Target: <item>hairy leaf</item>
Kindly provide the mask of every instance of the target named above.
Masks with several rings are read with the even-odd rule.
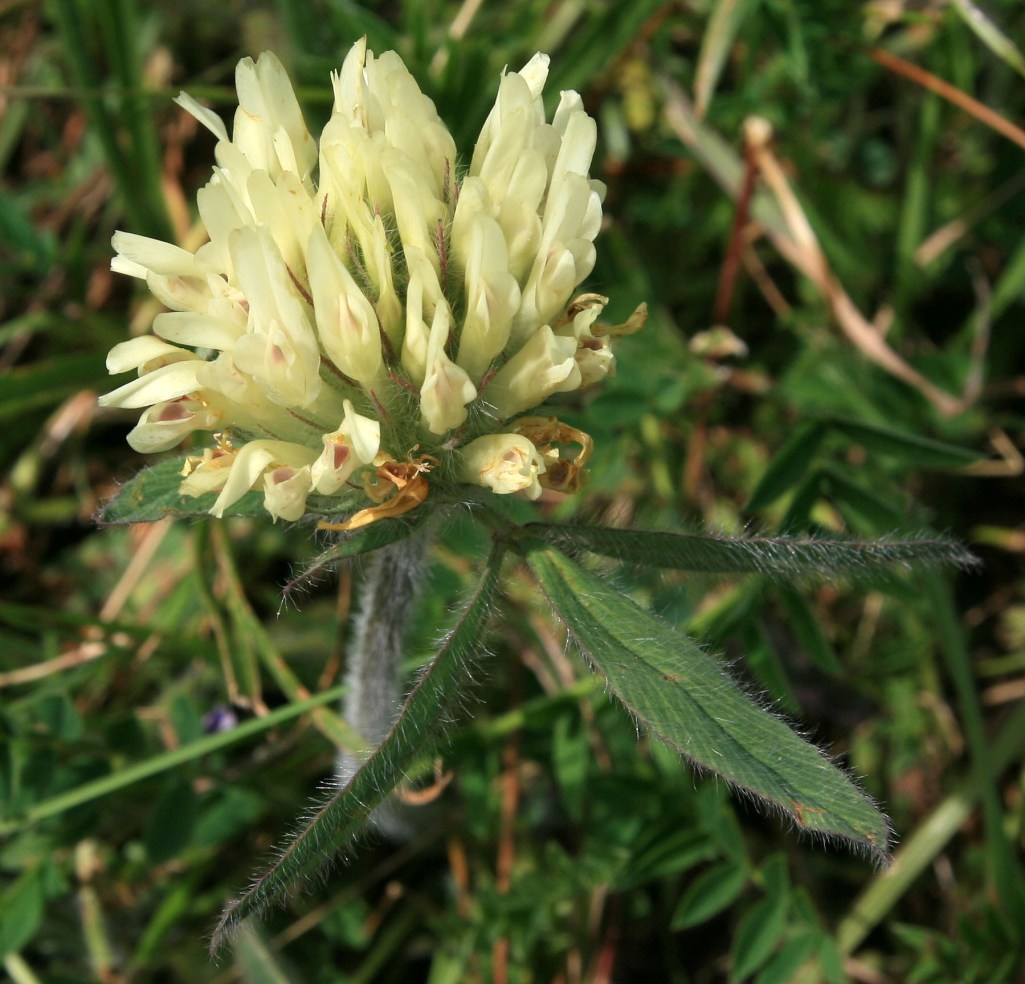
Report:
[[[129,480],[101,510],[97,519],[104,524],[119,524],[156,521],[168,516],[200,516],[208,514],[217,494],[211,493],[196,497],[182,495],[179,490],[182,480],[181,474],[185,461],[183,456],[164,460],[143,470]],[[231,515],[266,515],[262,502],[262,496],[255,492],[249,492],[231,508]]]
[[[960,544],[946,538],[923,534],[863,541],[839,537],[785,536],[730,536],[620,530],[596,526],[531,524],[523,528],[524,537],[541,539],[565,551],[584,550],[632,564],[712,574],[735,574],[756,573],[790,578],[801,577],[830,578],[842,575],[867,575],[893,568],[912,569],[942,564],[970,568],[976,561]]]
[[[180,494],[185,455],[162,461],[145,469],[129,480],[101,510],[98,517],[99,522],[110,525],[154,521],[168,517],[207,516],[217,497],[214,492],[194,497]],[[310,496],[307,502],[307,509],[313,514],[336,515],[353,511],[365,498],[354,490],[350,496]],[[225,511],[225,516],[269,517],[263,505],[263,494],[251,490]]]
[[[840,840],[885,862],[888,858],[889,830],[885,817],[845,774],[776,717],[755,704],[743,694],[710,654],[609,586],[606,581],[550,547],[527,544],[527,558],[544,591],[589,663],[606,679],[612,692],[647,730],[699,767],[714,771],[738,789],[791,818],[799,828],[824,838]]]
[[[354,776],[315,811],[288,840],[270,866],[256,876],[244,893],[225,907],[212,938],[211,952],[218,950],[228,934],[246,919],[282,899],[295,884],[315,874],[360,833],[375,808],[381,804],[425,746],[432,740],[450,711],[467,663],[479,649],[484,621],[497,583],[504,548],[496,546],[488,559],[484,575],[441,646],[410,693],[393,728]]]
[[[382,519],[368,526],[338,535],[337,541],[323,551],[283,587],[286,596],[307,584],[321,572],[338,561],[374,551],[405,539],[421,528],[431,514],[429,509],[421,507],[407,515]]]

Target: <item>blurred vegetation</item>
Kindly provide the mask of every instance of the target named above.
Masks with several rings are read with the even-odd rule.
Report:
[[[1022,843],[1025,730],[1025,529],[1022,525],[1025,236],[1025,64],[1013,40],[1025,37],[1025,8],[1011,0],[894,0],[856,5],[793,0],[398,2],[362,7],[348,0],[151,4],[128,0],[15,0],[0,7],[0,459],[0,959],[13,982],[719,981],[1010,982],[1021,980],[1025,908]],[[596,437],[593,477],[581,501],[538,509],[644,529],[843,530],[874,538],[899,530],[944,530],[968,542],[985,565],[972,575],[790,590],[769,583],[629,573],[620,582],[702,639],[858,775],[889,812],[901,843],[890,872],[798,839],[639,736],[566,645],[526,573],[512,565],[484,664],[430,776],[419,837],[405,845],[368,840],[343,866],[241,937],[229,962],[210,964],[204,940],[220,910],[329,774],[345,729],[327,701],[337,691],[354,570],[344,569],[282,605],[282,586],[320,547],[316,532],[245,519],[97,528],[96,508],[143,464],[124,442],[130,414],[96,412],[107,349],[156,314],[154,303],[107,269],[114,228],[195,244],[194,192],[209,176],[212,138],[170,102],[180,87],[230,115],[237,58],[273,47],[291,69],[314,131],[330,109],[329,71],[364,32],[375,50],[398,49],[468,154],[504,65],[518,67],[538,48],[553,55],[551,92],[576,87],[601,126],[597,173],[610,187],[593,288],[611,296],[614,321],[646,298],[654,314],[645,331],[619,345],[619,375],[564,416]],[[457,524],[443,542],[409,659],[416,665],[469,581],[481,532]]]

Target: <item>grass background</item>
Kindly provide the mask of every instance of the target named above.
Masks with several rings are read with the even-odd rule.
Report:
[[[993,0],[983,17],[965,1],[852,5],[807,0],[414,2],[359,6],[342,0],[155,4],[126,0],[13,0],[0,6],[0,459],[0,957],[12,981],[525,981],[992,982],[1020,980],[1025,914],[1022,862],[1025,633],[1021,463],[1025,262],[1025,76],[1022,6]],[[106,351],[157,313],[133,282],[109,274],[110,236],[116,227],[195,245],[194,192],[208,177],[213,141],[169,101],[182,87],[230,117],[234,62],[272,47],[288,65],[314,133],[331,108],[327,74],[364,32],[375,50],[395,48],[436,103],[467,158],[501,72],[543,49],[553,56],[549,96],[577,87],[601,128],[595,173],[610,186],[593,288],[609,295],[614,319],[649,301],[649,327],[619,346],[619,374],[598,393],[559,412],[597,438],[593,478],[581,502],[541,510],[641,528],[830,529],[877,537],[899,529],[947,531],[969,543],[985,564],[976,574],[877,585],[783,588],[766,583],[621,574],[620,583],[734,662],[734,669],[853,770],[890,813],[901,843],[890,873],[797,838],[642,739],[566,648],[527,574],[511,563],[486,662],[435,766],[444,784],[411,844],[366,843],[342,866],[241,938],[233,955],[211,965],[203,943],[219,911],[327,777],[343,728],[329,703],[314,709],[303,702],[338,687],[354,571],[343,570],[282,607],[282,584],[319,548],[314,530],[243,520],[97,529],[96,507],[143,463],[123,443],[130,415],[96,412]],[[444,538],[409,653],[415,666],[473,573],[481,532],[456,524]],[[753,206],[741,209],[745,121],[755,115],[772,124],[775,142],[760,148]],[[213,731],[230,711],[239,727]]]

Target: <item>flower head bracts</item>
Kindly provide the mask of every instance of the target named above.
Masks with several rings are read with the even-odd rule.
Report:
[[[550,397],[600,381],[614,366],[609,338],[642,325],[643,307],[620,329],[602,329],[595,321],[608,300],[595,294],[572,295],[592,270],[604,187],[588,176],[597,133],[576,92],[564,93],[550,124],[541,101],[549,60],[539,53],[519,72],[505,74],[464,175],[449,131],[394,51],[375,57],[363,40],[354,45],[333,80],[334,110],[318,141],[310,135],[286,73],[272,53],[241,61],[235,74],[239,101],[230,137],[221,119],[184,94],[177,101],[217,137],[216,166],[197,203],[209,240],[195,252],[121,231],[115,235],[113,269],[143,280],[169,311],[155,318],[152,335],[119,344],[107,357],[110,372],[138,370],[138,377],[101,398],[102,405],[144,409],[128,440],[140,452],[166,451],[194,431],[211,432],[213,448],[187,461],[182,494],[217,493],[212,513],[222,515],[251,488],[260,489],[271,515],[294,521],[309,510],[308,498],[366,493],[358,525],[415,508],[432,492],[454,493],[461,482],[537,498],[543,485],[571,492],[581,483],[583,460],[561,461],[551,441],[575,434],[553,419],[542,426],[516,421]],[[572,441],[589,452],[589,438]]]

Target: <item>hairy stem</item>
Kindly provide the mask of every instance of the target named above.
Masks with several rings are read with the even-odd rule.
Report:
[[[404,694],[401,671],[407,633],[420,592],[430,536],[422,531],[371,553],[366,569],[360,604],[349,648],[346,678],[347,689],[342,706],[344,720],[365,742],[364,750],[343,752],[337,762],[337,778],[340,786],[348,782],[372,751],[377,748],[392,728],[398,715]],[[374,820],[385,833],[401,836],[401,823],[396,827],[394,811],[378,811]]]

